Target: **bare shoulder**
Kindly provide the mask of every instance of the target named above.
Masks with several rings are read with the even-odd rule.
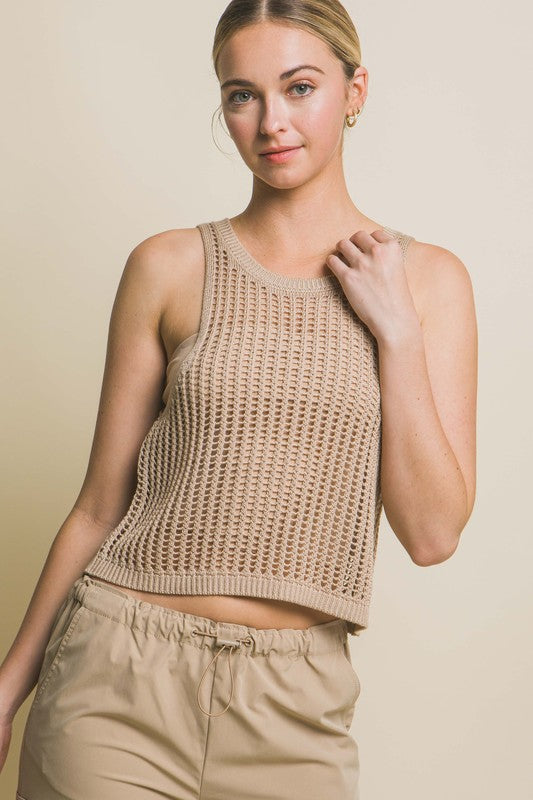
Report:
[[[151,235],[137,244],[130,253],[127,264],[129,269],[148,285],[165,289],[167,281],[171,282],[186,279],[191,270],[197,271],[199,262],[203,261],[203,248],[200,231],[197,227],[171,229]]]
[[[158,312],[160,333],[169,357],[180,342],[198,330],[205,273],[205,254],[200,230],[196,227],[170,229],[150,236],[139,243],[132,251],[128,260],[128,267],[142,286],[147,302],[152,301]]]
[[[444,311],[448,308],[468,305],[473,306],[473,287],[471,277],[465,264],[457,255],[445,247],[413,239],[408,245],[406,259],[406,272],[414,303],[423,326],[439,309]]]

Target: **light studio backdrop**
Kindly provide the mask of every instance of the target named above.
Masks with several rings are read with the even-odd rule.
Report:
[[[533,21],[530,3],[450,0],[446,3],[347,2],[362,44],[362,63],[369,71],[369,96],[355,129],[346,131],[345,161],[348,189],[359,210],[380,222],[453,251],[467,265],[474,287],[479,330],[478,481],[476,505],[454,556],[446,562],[425,568],[414,565],[382,516],[369,629],[349,643],[362,687],[352,727],[360,749],[363,800],[526,800],[533,797],[531,768],[532,670],[531,377],[531,259],[530,34]],[[53,539],[78,494],[87,465],[103,371],[109,315],[121,272],[131,248],[153,233],[238,214],[248,202],[252,179],[221,124],[214,122],[215,147],[210,123],[221,98],[210,57],[215,24],[227,3],[123,0],[22,0],[4,7],[0,49],[3,121],[1,127],[2,413],[1,658],[14,638]],[[0,779],[0,797],[14,798],[21,736],[32,695],[16,714],[9,756]]]

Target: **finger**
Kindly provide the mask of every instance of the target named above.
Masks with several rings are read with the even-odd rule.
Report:
[[[351,239],[341,239],[337,244],[337,250],[348,260],[348,266],[355,266],[357,260],[361,255],[361,250],[356,243],[352,242]]]
[[[380,242],[388,241],[397,238],[393,234],[383,229],[377,229],[371,234],[374,239]]]
[[[356,245],[362,252],[369,253],[372,247],[375,243],[377,241],[381,243],[389,240],[395,238],[393,235],[382,229],[378,229],[370,233],[363,231],[358,231],[350,237],[350,241],[354,242]]]
[[[376,240],[371,233],[361,230],[356,232],[350,237],[350,241],[359,249],[360,253],[367,255],[371,254],[371,249],[376,244]]]
[[[340,280],[351,269],[344,260],[335,254],[330,254],[326,257],[325,262],[327,266],[336,276]]]

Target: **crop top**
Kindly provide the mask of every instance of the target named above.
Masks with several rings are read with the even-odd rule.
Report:
[[[205,254],[205,272],[199,330],[179,345],[168,361],[163,407],[142,441],[137,460],[137,485],[129,507],[122,519],[107,535],[84,572],[129,588],[167,594],[216,594],[260,597],[289,601],[345,619],[349,633],[358,635],[368,624],[382,503],[380,484],[381,415],[377,341],[351,307],[334,273],[312,278],[284,276],[263,266],[243,247],[228,218],[198,224]],[[384,226],[400,243],[404,254],[413,237]]]

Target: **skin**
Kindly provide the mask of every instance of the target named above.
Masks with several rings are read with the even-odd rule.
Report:
[[[276,273],[309,278],[334,273],[355,312],[367,323],[378,343],[382,414],[381,484],[384,509],[389,524],[413,562],[421,566],[439,563],[453,555],[474,504],[477,370],[477,334],[472,285],[465,265],[450,250],[412,240],[404,266],[398,243],[355,206],[345,186],[341,148],[345,115],[364,105],[369,75],[361,65],[347,86],[340,63],[321,40],[305,31],[269,22],[242,29],[226,44],[219,62],[219,83],[242,77],[254,84],[237,96],[237,105],[228,99],[238,86],[221,90],[225,123],[240,155],[253,174],[253,192],[246,210],[230,220],[238,237],[255,259]],[[53,619],[69,588],[129,507],[135,487],[137,459],[140,445],[161,407],[167,361],[179,344],[199,329],[204,271],[204,256],[200,233],[196,228],[168,230],[148,238],[135,247],[126,261],[111,316],[102,390],[87,472],[77,500],[54,540],[17,637],[0,668],[0,770],[7,754],[14,713],[35,685]],[[334,618],[289,602],[235,596],[167,596],[117,587],[128,594],[165,607],[260,628],[307,627]],[[284,165],[270,163],[258,154],[270,146],[303,145],[296,156]],[[317,65],[325,74],[306,69],[282,81],[278,75],[299,64]],[[313,85],[313,90],[301,88],[300,81]]]

